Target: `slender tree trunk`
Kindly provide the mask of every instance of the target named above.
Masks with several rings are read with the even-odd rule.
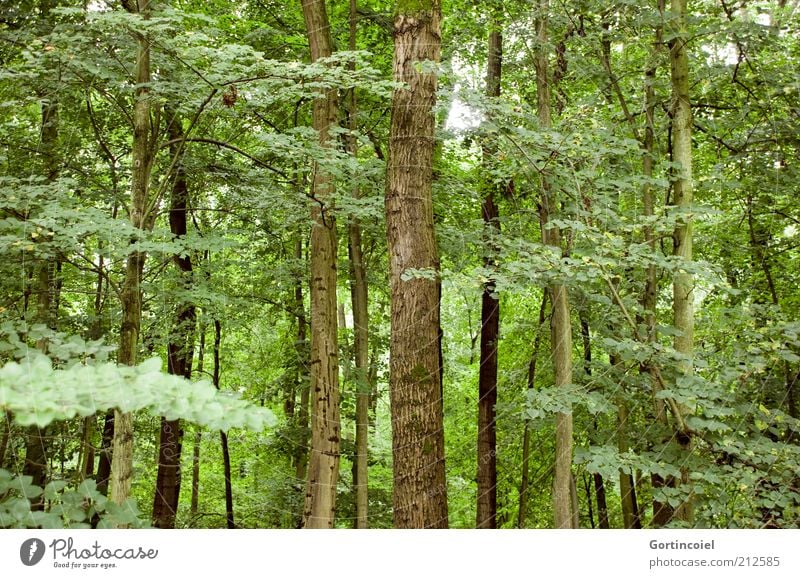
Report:
[[[0,468],[5,468],[6,464],[5,460],[12,429],[12,421],[13,417],[10,411],[4,409],[4,419],[2,436],[0,436]]]
[[[152,517],[154,528],[174,528],[179,499],[181,481],[182,425],[180,419],[168,420],[162,416],[161,421],[158,466]],[[167,347],[168,373],[191,380],[196,318],[196,308],[192,302],[179,302],[173,328],[170,332]],[[188,184],[182,158],[182,118],[173,113],[170,126],[171,153],[176,165],[172,186],[169,218],[171,234],[177,239],[187,236],[187,217],[189,198]],[[189,253],[183,256],[176,254],[173,259],[180,272],[183,289],[189,291],[192,287],[193,265]]]
[[[619,474],[620,486],[621,506],[623,517],[623,524],[625,529],[641,529],[641,522],[636,495],[636,491],[633,474],[624,472],[621,468]],[[625,454],[629,451],[628,428],[629,411],[626,397],[626,393],[623,389],[617,399],[618,412],[617,419],[617,439],[619,454]],[[615,365],[613,359],[611,365]]]
[[[479,381],[478,422],[477,521],[476,528],[497,528],[497,456],[496,435],[497,369],[497,343],[499,331],[500,306],[498,297],[494,294],[494,281],[489,281],[484,288],[482,298]],[[483,203],[484,220],[493,227],[497,227],[498,219],[497,207],[490,196]]]
[[[103,426],[97,473],[96,477],[97,489],[102,495],[107,496],[111,476],[113,449],[114,428],[115,410],[108,410],[104,416],[103,421]]]
[[[482,297],[479,379],[477,461],[477,528],[497,528],[497,472],[496,417],[498,361],[497,357],[500,314],[500,303],[495,291],[495,283],[490,279],[484,286]],[[487,97],[499,97],[502,66],[502,35],[500,19],[495,12],[492,16],[492,27],[489,33],[486,84]],[[500,227],[498,206],[495,202],[495,185],[490,183],[487,187],[482,205],[482,215],[485,228],[492,231],[490,236],[499,231]],[[490,269],[496,265],[497,251],[494,240],[490,238],[484,259],[484,267]],[[483,150],[485,162],[489,161],[493,151],[489,143],[485,143]]]
[[[686,28],[687,8],[686,0],[671,0],[672,13],[676,28],[674,37],[670,42],[670,55],[672,86],[672,160],[677,166],[673,184],[674,202],[680,217],[674,232],[674,255],[688,266],[692,260],[692,219],[691,212],[693,207],[691,134],[692,128],[692,113],[690,104],[688,55],[686,47],[688,37]],[[681,267],[673,276],[673,308],[674,324],[678,332],[674,339],[674,346],[677,352],[685,356],[685,361],[679,364],[678,370],[681,374],[689,376],[693,373],[693,349],[694,327],[693,292],[694,280],[692,274]],[[692,449],[692,440],[688,433],[677,428],[676,438],[684,457],[688,457]],[[676,508],[675,518],[691,524],[693,516],[691,498]],[[683,481],[688,483],[688,471],[685,465],[681,467]],[[681,413],[686,413],[686,408],[678,407]],[[675,416],[676,420],[682,421],[681,416]],[[681,459],[681,463],[685,464],[685,459]]]
[[[390,378],[394,475],[394,526],[398,528],[444,528],[448,526],[447,495],[445,468],[440,348],[439,275],[440,266],[435,236],[431,190],[435,141],[435,119],[433,111],[436,96],[437,73],[419,66],[421,62],[439,63],[441,43],[441,6],[439,0],[401,0],[397,5],[394,26],[394,80],[404,84],[393,92],[389,161],[387,167],[386,208],[391,290]]]
[[[231,466],[231,462],[227,435],[224,431],[220,430],[220,436],[223,460],[225,487],[226,519],[227,529],[236,529],[234,517]],[[221,323],[218,319],[214,319],[213,367],[212,372],[212,381],[216,389],[220,390],[220,379],[221,363],[220,359],[221,345]]]
[[[522,472],[520,486],[517,527],[524,528],[527,514],[529,485],[530,427],[529,421],[526,418],[523,436],[522,461]],[[539,310],[538,323],[533,345],[533,349],[528,369],[527,384],[527,392],[532,391],[535,386],[536,372],[541,340],[542,328],[546,320],[547,292],[545,291],[542,296],[541,304]]]
[[[201,449],[203,433],[201,429],[197,429],[195,433],[193,447],[192,476],[191,488],[190,513],[192,517],[196,516],[199,509],[200,466]],[[204,368],[204,364],[206,341],[206,327],[204,322],[200,320],[199,327],[199,344],[198,348],[197,373],[202,375]]]
[[[48,182],[53,183],[58,177],[60,165],[58,150],[59,118],[59,106],[55,94],[50,94],[41,106],[40,147],[42,155],[42,171]],[[34,323],[42,324],[51,329],[56,329],[58,306],[58,301],[55,289],[56,282],[57,256],[49,256],[41,260],[36,269],[36,284],[37,306]],[[24,429],[26,446],[23,474],[31,476],[33,485],[44,487],[47,480],[48,442],[49,435],[47,427],[32,426]],[[39,1],[40,17],[47,28],[52,29],[50,18],[53,5],[51,0]],[[44,508],[44,496],[31,500],[31,509],[40,510]],[[37,347],[42,353],[47,354],[48,343],[45,337],[37,342]]]
[[[597,473],[592,473],[593,480],[598,512],[598,524],[601,529],[609,529],[608,511],[606,498],[605,483],[601,474]],[[584,355],[584,373],[590,378],[592,374],[591,364],[592,360],[591,339],[589,322],[584,312],[580,312],[580,318],[581,332]],[[597,435],[598,428],[597,419],[595,418],[592,424],[592,434]],[[587,492],[587,499],[591,504],[591,497]]]
[[[309,460],[304,512],[304,528],[332,528],[334,524],[340,451],[337,314],[337,247],[335,218],[330,210],[334,183],[332,178],[320,165],[315,163],[312,190],[314,201],[312,208],[311,257],[311,340],[312,442]],[[332,55],[332,42],[325,2],[320,0],[301,0],[310,48],[312,62]],[[327,90],[317,95],[313,109],[313,124],[323,147],[329,147],[329,129],[336,124],[338,107],[336,90]]]
[[[369,379],[369,331],[368,290],[361,238],[362,234],[358,219],[353,218],[349,225],[349,247],[351,290],[351,299],[354,321],[354,341],[356,396],[356,435],[354,469],[355,473],[354,482],[356,489],[356,513],[355,528],[368,528],[368,449],[369,415],[371,387]],[[347,140],[348,151],[355,159],[358,154],[358,142],[354,133],[357,129],[357,105],[355,87],[350,92],[347,110],[349,128],[351,133]],[[357,0],[350,0],[350,21],[349,50],[356,51],[357,21]],[[354,198],[360,198],[360,189],[356,186],[353,190]]]
[[[193,517],[197,515],[199,507],[200,466],[201,449],[202,441],[202,431],[198,429],[195,433],[193,441],[192,468],[191,488],[190,509],[190,516]]]
[[[225,482],[226,525],[228,529],[236,529],[234,518],[233,499],[231,469],[231,461],[227,435],[225,431],[220,431],[220,437],[223,459]]]
[[[655,152],[655,110],[656,102],[654,86],[657,72],[657,58],[662,42],[662,31],[660,27],[656,29],[656,39],[654,47],[653,62],[645,72],[645,106],[646,122],[643,143],[643,173],[645,180],[642,189],[644,216],[648,218],[655,216],[655,201],[652,187],[648,180],[652,178]],[[647,268],[645,286],[642,298],[643,317],[647,343],[652,343],[657,339],[656,320],[656,312],[658,285],[656,266],[651,263]],[[651,363],[644,363],[639,371],[650,375],[653,386],[654,419],[665,432],[669,427],[665,402],[654,395],[660,390]],[[632,496],[635,489],[631,476],[623,482],[623,478],[627,474],[621,473],[621,487],[624,519],[633,524],[641,524],[640,516],[634,515],[633,504],[626,504],[626,495]],[[669,522],[675,512],[668,503],[654,499],[652,525],[660,527]],[[652,254],[656,251],[656,239],[653,226],[648,224],[644,228],[645,239]],[[653,473],[650,478],[653,489],[657,490],[667,485],[668,481],[658,474]],[[628,407],[620,406],[618,419],[621,428],[628,421]],[[628,439],[620,437],[619,446],[628,449]],[[664,0],[659,0],[659,13],[664,14]]]
[[[94,471],[95,447],[93,443],[93,438],[95,434],[96,420],[96,415],[85,417],[82,421],[82,426],[81,447],[79,465],[79,475],[81,480],[93,477]]]
[[[556,414],[555,468],[553,498],[555,528],[574,528],[574,513],[571,496],[572,480],[573,426],[572,413],[560,412]],[[572,339],[570,309],[567,286],[555,283],[549,287],[553,313],[551,325],[552,354],[556,388],[570,387],[572,381]],[[537,103],[540,125],[544,130],[552,127],[550,100],[550,90],[548,74],[548,52],[549,0],[539,0],[536,28],[538,46],[535,61],[537,84]],[[542,179],[542,191],[540,209],[543,242],[562,251],[560,227],[547,225],[558,212],[558,202],[546,174]]]
[[[779,297],[767,252],[768,245],[766,232],[757,223],[754,213],[754,200],[752,195],[747,196],[747,215],[749,239],[754,267],[760,268],[763,273],[767,291],[773,305],[779,306],[780,302]],[[798,415],[794,388],[795,380],[789,361],[783,361],[783,377],[785,385],[785,401],[788,414],[793,418],[797,419]]]
[[[137,56],[134,75],[136,84],[133,117],[133,142],[132,153],[130,219],[134,229],[147,230],[150,219],[147,214],[149,194],[149,184],[153,158],[155,131],[151,125],[151,104],[149,96],[150,70],[150,38],[136,32]],[[135,365],[141,322],[142,298],[140,285],[146,256],[144,252],[134,251],[128,256],[121,294],[123,315],[120,333],[120,342],[117,360],[120,365]],[[119,504],[124,503],[130,495],[133,473],[133,415],[115,410],[111,481],[112,499]],[[136,9],[143,20],[149,18],[150,0],[136,0]]]

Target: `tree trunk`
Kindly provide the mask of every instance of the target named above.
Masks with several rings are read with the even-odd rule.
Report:
[[[633,475],[620,470],[619,474],[620,486],[621,506],[623,517],[623,524],[625,529],[641,529],[641,521],[639,512]],[[618,411],[617,426],[617,437],[619,454],[625,454],[629,451],[628,434],[628,407],[624,388],[617,400]]]
[[[754,213],[754,201],[752,193],[747,195],[747,216],[749,237],[753,266],[760,269],[763,273],[767,291],[773,305],[779,306],[780,301],[768,255],[768,243],[767,232],[758,225]],[[788,361],[784,360],[783,365],[783,378],[785,386],[785,394],[783,398],[786,404],[786,410],[790,417],[797,419],[798,415],[794,389],[795,380],[791,366]],[[760,301],[757,296],[756,302]]]
[[[517,528],[524,528],[527,511],[529,484],[529,465],[530,439],[530,424],[526,418],[523,436],[522,463],[522,472],[520,485]],[[537,328],[533,346],[533,350],[529,364],[527,382],[527,391],[529,392],[535,388],[536,371],[541,341],[541,329],[544,324],[546,318],[547,292],[545,291],[542,296],[539,312]]]
[[[195,433],[193,441],[192,468],[191,490],[190,507],[190,516],[193,517],[198,513],[199,505],[200,466],[201,449],[202,441],[202,431],[198,429]]]
[[[200,467],[200,461],[203,432],[198,428],[195,432],[193,447],[192,474],[190,509],[191,516],[194,517],[198,513],[199,505]],[[197,368],[196,372],[202,376],[204,368],[204,364],[206,340],[206,328],[205,324],[202,320],[199,325],[199,338]]]
[[[673,185],[674,203],[680,216],[674,232],[674,246],[673,255],[688,266],[692,260],[692,218],[691,213],[693,206],[692,175],[692,147],[691,142],[692,120],[689,91],[686,19],[687,15],[686,0],[672,0],[671,6],[676,28],[674,37],[670,42],[670,54],[672,89],[672,160],[677,166]],[[691,273],[681,267],[673,276],[673,308],[674,324],[678,332],[674,339],[675,350],[686,358],[678,367],[678,372],[689,377],[693,372],[693,350],[694,328],[693,295],[694,280]],[[692,449],[691,436],[678,425],[675,437],[684,455],[687,459]],[[691,523],[693,516],[691,498],[676,508],[674,518]],[[688,470],[681,466],[683,482],[688,482]],[[688,413],[685,407],[679,407],[679,413]],[[674,416],[678,422],[683,421],[681,416]],[[685,464],[685,459],[681,459],[681,463]]]
[[[36,268],[36,284],[37,306],[34,322],[52,329],[56,328],[58,304],[56,285],[57,257],[53,255],[42,259]],[[50,96],[41,106],[40,146],[42,162],[42,171],[48,182],[52,183],[57,179],[60,165],[58,154],[59,106],[55,97]],[[25,429],[25,457],[22,473],[32,477],[32,484],[41,487],[45,486],[47,479],[48,441],[49,436],[47,427],[32,426]],[[51,0],[41,0],[39,4],[41,18],[47,28],[52,29],[50,22],[50,13],[53,6]],[[31,509],[40,510],[44,507],[44,495],[31,500]],[[38,341],[36,346],[42,353],[47,354],[48,343],[46,338]]]
[[[4,419],[2,436],[0,436],[0,468],[6,468],[5,458],[11,435],[13,417],[10,411],[4,409]]]
[[[477,528],[497,528],[497,466],[496,429],[497,378],[498,366],[497,353],[500,316],[500,303],[495,291],[495,283],[490,279],[484,286],[482,296],[480,348],[478,414],[477,467]],[[494,13],[488,43],[486,90],[488,97],[499,97],[502,65],[502,34],[499,19]],[[482,205],[482,215],[486,231],[491,230],[490,236],[499,231],[500,227],[498,207],[495,202],[495,185],[491,182],[487,187]],[[484,258],[484,267],[490,269],[496,265],[498,251],[494,241],[490,237]],[[485,143],[483,151],[486,163],[493,153],[490,143]]]
[[[439,0],[398,1],[394,25],[394,80],[404,84],[393,91],[389,161],[387,167],[386,207],[391,293],[390,378],[394,475],[394,526],[398,528],[446,528],[448,523],[441,382],[439,303],[439,260],[434,231],[432,196],[433,155],[435,144],[435,119],[433,111],[437,85],[437,73],[420,67],[421,62],[439,63],[441,42],[441,8]]]
[[[79,474],[81,480],[91,478],[94,472],[95,447],[93,443],[93,438],[95,433],[96,421],[96,414],[88,417],[83,418],[82,423],[81,447],[79,465]]]
[[[233,500],[231,470],[231,461],[227,435],[225,431],[220,431],[220,438],[223,458],[225,485],[226,522],[227,528],[232,529],[236,528],[234,517]]]
[[[136,32],[137,56],[134,76],[136,85],[133,118],[133,141],[132,152],[130,220],[135,229],[148,230],[151,220],[148,216],[149,184],[153,158],[155,131],[151,125],[151,102],[149,97],[150,69],[150,38]],[[135,251],[130,254],[127,261],[121,296],[123,314],[120,332],[120,342],[117,360],[120,365],[136,365],[137,347],[141,324],[142,298],[140,285],[146,256],[143,252]],[[133,472],[133,419],[131,414],[115,410],[111,481],[112,499],[119,504],[124,503],[130,495]],[[136,9],[143,20],[149,18],[150,0],[136,0]]]
[[[103,423],[103,427],[96,479],[97,489],[102,495],[107,496],[111,475],[111,469],[113,453],[114,424],[115,414],[115,410],[108,410],[104,416]]]
[[[555,528],[574,528],[574,513],[571,496],[572,481],[573,424],[571,412],[560,412],[556,414],[555,467],[553,499]],[[572,383],[572,340],[570,310],[567,287],[556,283],[549,287],[553,313],[551,325],[551,336],[555,386],[559,388],[569,387]],[[537,85],[537,103],[540,126],[546,130],[552,126],[550,107],[550,90],[548,74],[548,30],[549,0],[539,0],[536,22],[537,48],[535,62]],[[544,175],[542,179],[542,191],[540,209],[543,243],[562,251],[560,227],[547,225],[558,212],[558,203],[549,179]]]
[[[311,273],[311,340],[312,442],[309,460],[304,512],[304,528],[332,528],[334,523],[340,451],[337,314],[337,248],[335,219],[330,209],[334,183],[332,178],[319,164],[315,163],[312,190]],[[332,42],[325,2],[320,0],[301,0],[310,48],[312,61],[332,56]],[[328,90],[318,94],[313,107],[313,124],[323,148],[329,146],[329,129],[336,124],[338,108],[336,90]]]
[[[235,529],[232,486],[231,466],[231,462],[227,435],[224,431],[220,431],[220,436],[223,460],[225,487],[226,519],[226,524],[228,529]],[[213,367],[212,372],[212,381],[216,389],[220,390],[220,377],[221,363],[220,359],[221,341],[221,323],[218,319],[214,319]]]
[[[645,115],[646,122],[643,143],[643,175],[645,179],[642,190],[644,216],[649,218],[655,216],[655,201],[651,185],[648,180],[653,174],[655,147],[655,112],[656,100],[654,87],[657,72],[656,63],[645,70]],[[645,337],[648,343],[653,343],[657,339],[656,315],[658,279],[655,265],[650,264],[647,269],[644,291],[641,299],[645,326],[647,333]],[[641,520],[635,508],[635,488],[632,477],[621,472],[621,484],[623,516],[627,523],[641,525]],[[654,419],[666,431],[669,427],[665,402],[655,396],[659,389],[651,363],[644,363],[640,369],[641,373],[650,374],[653,385],[653,395]],[[673,514],[673,509],[668,503],[653,499],[652,525],[659,527],[669,522]],[[656,239],[653,226],[648,224],[644,228],[644,236],[651,252],[656,253]],[[658,474],[653,473],[650,478],[654,490],[663,487],[669,482]],[[618,420],[621,428],[628,422],[628,406],[623,404],[619,408]],[[662,31],[660,27],[656,29],[653,63],[662,43]],[[619,432],[619,446],[627,451],[628,445],[627,437],[621,438],[627,427]],[[659,13],[664,14],[664,0],[659,0]],[[626,496],[634,497],[634,504],[626,503]]]
[[[593,477],[595,495],[597,503],[598,515],[598,524],[601,529],[607,529],[610,527],[609,522],[604,479],[600,473],[594,472]],[[591,364],[592,358],[590,328],[586,313],[581,312],[580,317],[581,332],[584,355],[584,373],[590,378],[592,374]],[[592,434],[596,436],[598,428],[596,417],[592,423]],[[592,498],[587,494],[587,498],[590,503]]]
[[[181,477],[180,470],[183,432],[180,419],[168,420],[162,416],[161,422],[157,476],[152,516],[154,528],[174,528],[180,493]],[[168,373],[191,380],[196,318],[195,304],[188,302],[180,302],[178,307],[173,328],[170,332],[167,347]],[[182,157],[183,138],[182,120],[179,115],[173,113],[170,126],[170,151],[176,166],[172,186],[169,217],[170,231],[176,239],[187,236],[187,217],[189,196],[188,185]],[[190,291],[192,287],[193,265],[189,253],[183,256],[177,254],[172,257],[180,272],[183,290]]]
[[[368,289],[362,248],[361,229],[358,219],[353,218],[349,225],[349,247],[352,309],[354,321],[354,341],[356,396],[356,431],[354,467],[355,471],[354,482],[356,490],[356,528],[368,528],[368,448],[369,416],[371,385],[369,379],[369,332]],[[348,152],[356,159],[358,152],[358,142],[354,133],[357,129],[357,106],[355,88],[350,90],[350,100],[347,107],[348,123],[351,133],[347,141]],[[356,51],[357,0],[350,0],[350,21],[349,50]],[[354,186],[353,193],[354,198],[360,198],[360,189]]]

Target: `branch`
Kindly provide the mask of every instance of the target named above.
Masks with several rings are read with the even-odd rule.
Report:
[[[212,145],[231,150],[247,158],[259,166],[277,174],[290,181],[289,177],[285,172],[275,168],[263,161],[232,144],[214,139],[198,137],[193,138],[173,139],[161,144],[162,148],[181,141],[203,143]]]

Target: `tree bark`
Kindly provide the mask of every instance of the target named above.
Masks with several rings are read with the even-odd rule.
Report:
[[[192,480],[191,485],[190,513],[193,518],[197,514],[199,507],[200,466],[201,449],[203,433],[201,429],[197,429],[194,436],[192,470]],[[202,375],[204,369],[204,365],[206,341],[206,327],[204,322],[200,320],[199,327],[199,341],[198,348],[197,373]]]
[[[571,469],[573,448],[573,422],[571,412],[556,413],[555,468],[553,498],[555,528],[574,528],[574,513],[571,496],[571,490],[573,482]],[[556,388],[566,388],[572,385],[572,339],[570,309],[567,286],[555,282],[549,288],[553,314],[551,324],[552,354]],[[546,130],[552,126],[550,100],[550,88],[548,74],[548,52],[549,0],[539,0],[536,22],[537,44],[535,63],[537,86],[537,104],[540,126]],[[555,192],[545,174],[542,179],[542,191],[540,208],[543,243],[562,251],[560,227],[548,224],[559,210]]]
[[[671,0],[671,8],[676,28],[674,37],[670,42],[670,54],[672,93],[672,160],[677,166],[673,183],[674,203],[679,214],[679,219],[674,232],[674,255],[688,267],[692,260],[692,210],[693,206],[692,173],[692,147],[691,143],[692,117],[689,90],[689,69],[686,45],[688,41],[686,26],[687,10],[686,0]],[[674,338],[674,349],[686,358],[679,364],[678,372],[689,377],[693,372],[693,349],[694,327],[693,292],[694,281],[692,273],[680,267],[673,276],[673,310],[674,324],[678,332]],[[692,441],[689,433],[676,428],[676,439],[685,458],[692,452]],[[693,517],[691,498],[676,508],[674,518],[690,523]],[[683,482],[688,482],[688,470],[681,466]],[[679,407],[680,413],[688,413],[684,407]],[[682,421],[681,416],[675,416],[677,420]]]
[[[340,437],[337,316],[337,245],[335,220],[331,208],[334,179],[319,164],[315,162],[312,190],[311,277],[311,334],[312,442],[309,460],[304,512],[304,528],[332,528],[334,524],[340,452]],[[312,61],[332,56],[332,42],[325,2],[320,0],[301,0]],[[313,124],[322,147],[329,147],[329,130],[337,121],[337,90],[325,90],[318,95],[313,105]]]
[[[529,463],[530,441],[530,424],[526,418],[523,436],[522,461],[522,472],[520,485],[517,527],[524,528],[527,514],[527,510],[529,486]],[[541,329],[544,324],[546,318],[547,292],[543,293],[539,311],[538,322],[531,358],[529,363],[527,381],[527,391],[529,392],[534,389],[536,376],[537,365],[541,341]]]
[[[227,434],[220,429],[221,450],[222,448],[225,486],[226,520],[227,529],[235,529],[232,486],[231,463]],[[218,319],[214,319],[213,365],[212,372],[212,382],[218,391],[220,388],[220,380],[221,362],[220,358],[221,350],[221,323]]]
[[[161,421],[158,466],[152,517],[154,528],[174,528],[180,494],[181,478],[180,470],[183,434],[181,420],[168,420],[162,416]],[[173,326],[169,336],[167,347],[168,373],[191,380],[196,318],[196,309],[193,303],[184,301],[179,303]],[[187,236],[187,216],[189,201],[189,190],[182,157],[182,118],[173,113],[169,129],[171,145],[170,150],[176,166],[172,186],[169,217],[170,231],[176,239]],[[180,252],[172,257],[180,272],[183,289],[189,291],[192,287],[193,265],[189,253],[181,257]]]
[[[435,119],[433,111],[437,85],[437,74],[419,63],[439,63],[441,43],[441,6],[439,0],[398,1],[395,16],[393,74],[396,81],[404,84],[393,92],[386,198],[387,232],[390,263],[391,306],[390,378],[394,475],[394,526],[398,528],[446,528],[448,523],[441,385],[439,287],[438,279],[440,266],[434,230],[432,195],[433,158],[435,143]]]
[[[149,185],[153,159],[155,131],[151,123],[151,104],[149,96],[150,70],[150,39],[139,33],[134,33],[137,43],[137,57],[134,75],[136,84],[133,117],[133,136],[131,182],[131,199],[129,211],[131,223],[136,229],[149,230],[151,220],[148,215]],[[145,252],[135,251],[128,256],[121,294],[123,312],[117,361],[122,365],[135,365],[136,361],[142,309],[141,281],[146,256]],[[115,410],[111,481],[112,499],[119,504],[124,503],[130,495],[133,472],[133,415]],[[141,18],[148,19],[150,10],[150,0],[136,0],[135,7]]]
[[[42,164],[41,171],[49,183],[54,183],[59,174],[60,166],[58,143],[59,127],[59,105],[54,91],[49,95],[41,95],[44,101],[41,106],[40,147]],[[57,324],[58,304],[56,272],[58,268],[57,256],[49,255],[36,264],[35,271],[37,304],[34,323],[43,325],[50,329],[55,329]],[[25,435],[25,456],[22,473],[31,477],[34,485],[44,487],[47,480],[47,473],[49,434],[48,427],[31,426],[24,429]],[[39,0],[40,18],[46,29],[52,30],[51,11],[53,4],[51,0]],[[31,509],[40,510],[44,508],[44,496],[31,500]],[[44,338],[38,341],[36,347],[46,356],[48,349],[48,340]]]
[[[484,284],[482,296],[479,377],[477,458],[477,528],[497,528],[497,469],[496,418],[498,357],[498,341],[500,317],[500,303],[495,291],[495,282],[491,279]],[[487,97],[499,97],[502,67],[502,33],[500,20],[495,11],[492,15],[492,27],[489,33],[487,61],[486,91]],[[492,230],[484,258],[484,266],[488,271],[496,265],[498,251],[491,237],[500,230],[499,211],[495,199],[495,184],[489,183],[486,189],[481,211],[485,229]],[[494,152],[490,142],[483,146],[484,162],[488,162]]]
[[[600,473],[596,472],[592,475],[594,484],[595,496],[597,502],[598,518],[598,524],[601,529],[607,529],[610,527],[609,522],[605,486],[605,481]],[[591,339],[589,322],[587,317],[587,313],[581,312],[580,317],[581,333],[584,355],[584,372],[587,377],[591,377],[592,373],[591,365],[592,361]],[[596,436],[598,428],[596,417],[592,423],[592,434]],[[591,503],[591,496],[587,494],[587,499]]]
[[[107,496],[111,475],[111,469],[113,453],[114,424],[115,414],[114,410],[108,410],[104,416],[101,443],[99,454],[97,474],[96,477],[97,489],[102,495]]]
[[[625,529],[640,529],[642,525],[637,501],[635,484],[633,475],[620,470],[619,474],[620,486],[621,506],[623,517],[623,524]],[[619,454],[625,454],[629,451],[628,430],[628,424],[629,414],[625,390],[622,390],[617,401],[618,410],[617,419],[617,439]]]
[[[2,436],[0,436],[0,468],[5,468],[6,464],[5,460],[11,434],[13,417],[10,411],[4,409],[3,416],[4,414],[3,431]]]
[[[355,379],[356,387],[356,438],[355,442],[354,481],[356,492],[356,528],[368,528],[368,449],[369,415],[371,387],[369,379],[369,331],[368,290],[362,245],[362,233],[360,224],[357,218],[353,218],[348,226],[349,242],[351,303],[353,312],[354,324]],[[358,153],[358,142],[355,136],[357,128],[357,105],[355,87],[350,92],[350,98],[347,109],[349,134],[347,141],[348,152],[356,159]],[[356,51],[357,19],[357,0],[350,0],[350,19],[349,50]],[[354,198],[360,198],[360,191],[357,186],[352,189]]]

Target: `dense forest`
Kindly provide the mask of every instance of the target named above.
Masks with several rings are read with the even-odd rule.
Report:
[[[279,0],[3,0],[0,20],[0,527],[319,528],[800,528],[800,320],[800,5],[797,0],[687,0],[600,3],[587,0]]]

